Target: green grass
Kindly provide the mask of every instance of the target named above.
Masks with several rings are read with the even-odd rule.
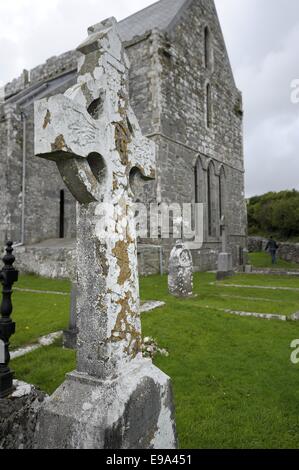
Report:
[[[181,447],[204,448],[259,448],[298,447],[298,440],[293,430],[299,431],[298,416],[299,409],[298,368],[290,364],[290,343],[299,333],[297,324],[285,324],[233,317],[209,311],[196,310],[184,302],[174,303],[166,309],[143,319],[143,333],[153,335],[161,345],[169,350],[170,354],[169,358],[159,357],[156,361],[156,365],[172,377],[175,395],[176,413]]]
[[[32,294],[21,292],[15,292],[13,296],[13,301],[14,309],[13,318],[17,326],[17,332],[11,339],[11,348],[15,349],[24,345],[36,343],[39,337],[67,328],[68,322],[68,314],[70,301],[69,297],[65,297],[54,295]]]
[[[57,340],[53,345],[43,348],[11,361],[11,366],[15,372],[16,377],[26,382],[34,384],[49,394],[52,394],[63,381],[66,373],[75,369],[76,363],[75,359],[76,355],[74,351],[70,350],[62,349],[61,340]]]
[[[276,274],[269,275],[259,274],[239,274],[227,279],[218,285],[229,284],[243,285],[254,286],[277,287],[283,287],[299,289],[299,277],[297,276],[276,275]],[[264,292],[261,289],[260,292]]]
[[[24,345],[36,343],[39,337],[61,330],[66,328],[69,320],[68,315],[70,300],[69,296],[63,296],[54,294],[39,294],[27,292],[21,292],[16,290],[13,295],[13,305],[14,307],[13,318],[17,325],[17,332],[11,339],[11,348],[15,349]],[[19,281],[15,286],[19,289],[27,289],[58,292],[70,292],[70,282],[66,280],[55,280],[38,277],[34,275],[21,275]]]
[[[299,279],[277,276],[239,275],[222,283],[215,284],[215,274],[195,274],[195,291],[199,297],[186,300],[179,300],[167,295],[167,278],[156,276],[141,279],[141,295],[143,300],[164,300],[167,305],[149,314],[142,315],[143,336],[151,335],[170,353],[169,357],[156,357],[155,364],[172,378],[176,409],[176,418],[181,448],[299,448],[299,392],[298,381],[299,367],[290,363],[290,344],[295,338],[299,338],[299,324],[294,322],[265,321],[252,318],[241,318],[219,312],[216,308],[230,308],[241,310],[248,308],[260,311],[265,309],[269,312],[282,309],[290,312],[296,305],[299,310],[299,292],[290,292],[224,287],[228,283],[244,285],[279,285],[299,287]],[[62,383],[65,373],[75,368],[75,352],[61,349],[57,341],[53,346],[36,351],[11,362],[17,377],[37,385],[50,394]],[[41,308],[45,313],[39,317],[38,323],[46,323],[45,329],[50,329],[48,323],[53,315],[53,300],[60,296],[42,296],[38,294],[31,294],[31,305],[22,315],[38,316]],[[60,305],[62,324],[68,317],[68,305]],[[17,312],[24,294],[16,293],[16,298],[21,295],[14,319],[22,313]],[[21,332],[20,326],[15,337],[20,338]],[[251,297],[259,297],[265,300],[255,301]],[[236,297],[248,297],[252,300],[240,299]],[[34,279],[35,285],[40,285],[38,279]],[[51,286],[53,281],[46,281]]]
[[[215,282],[215,274],[207,273],[197,273],[194,277],[194,292],[198,297],[188,301],[189,305],[195,308],[208,309],[228,309],[240,311],[260,313],[272,313],[285,315],[289,315],[299,310],[299,292],[292,291],[255,289],[228,287],[226,285],[234,284],[239,285],[274,287],[280,286],[284,287],[299,288],[299,278],[289,278],[285,276],[245,275],[237,275],[222,282]],[[167,294],[166,282],[166,278],[154,277],[150,277],[141,279],[141,294],[143,299],[148,300],[152,299],[172,301],[172,297]]]
[[[70,292],[71,288],[70,280],[58,279],[51,279],[39,277],[33,274],[27,274],[25,275],[21,275],[18,282],[16,286],[21,289],[26,289],[46,291],[63,292]]]
[[[278,257],[277,260],[277,264],[273,265],[272,266],[272,262],[270,254],[266,252],[254,252],[256,253],[251,253],[249,254],[249,258],[250,264],[256,268],[262,268],[281,269],[298,270],[299,272],[299,264],[286,261],[283,260]]]

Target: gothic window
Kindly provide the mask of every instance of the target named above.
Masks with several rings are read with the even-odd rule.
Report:
[[[212,67],[212,57],[211,38],[211,34],[209,28],[206,26],[204,30],[204,64],[206,69],[210,70]]]
[[[196,237],[200,236],[201,240],[204,235],[203,231],[204,231],[206,216],[206,208],[205,210],[206,202],[206,172],[203,168],[201,157],[199,156],[197,159],[194,169],[194,200],[196,204],[195,209],[192,216],[192,224],[196,232]],[[197,204],[204,204],[204,206],[202,207],[197,206]],[[202,218],[203,215],[204,221]]]
[[[225,174],[223,166],[221,166],[219,178],[219,210],[220,220],[225,213]]]
[[[207,172],[207,199],[208,221],[208,235],[211,237],[216,237],[217,231],[217,220],[218,216],[217,211],[218,213],[217,206],[217,185],[214,165],[212,161],[209,165]]]
[[[206,89],[206,124],[207,128],[211,128],[212,122],[212,100],[211,85],[208,83],[207,82]]]
[[[203,169],[200,157],[199,156],[194,167],[195,187],[195,203],[203,203],[204,201],[204,195],[203,197],[204,191],[204,186],[205,188],[204,182],[204,178]]]
[[[212,234],[212,207],[211,194],[212,190],[211,173],[211,164],[208,169],[207,177],[207,181],[208,201],[208,233],[210,237]]]
[[[194,170],[195,182],[195,203],[199,203],[199,188],[198,173],[199,169],[198,168],[199,160],[197,160]]]

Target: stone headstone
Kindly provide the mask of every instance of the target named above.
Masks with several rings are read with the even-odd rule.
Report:
[[[243,248],[242,246],[238,246],[236,247],[237,251],[237,267],[240,272],[245,272],[245,269],[246,267],[249,263],[249,253],[247,248]]]
[[[222,216],[220,226],[221,226],[222,246],[222,251],[218,254],[217,275],[216,274],[217,280],[222,280],[228,277],[233,276],[234,272],[233,271],[233,263],[232,254],[228,252],[227,235],[227,228],[224,215]]]
[[[222,216],[220,223],[221,240],[222,246],[222,253],[226,253],[227,251],[227,230],[225,216]]]
[[[243,264],[244,266],[249,264],[249,252],[247,248],[243,248]]]
[[[169,293],[174,296],[179,297],[189,297],[193,295],[193,265],[191,252],[186,247],[182,241],[178,241],[175,246],[172,250],[170,255],[169,264],[168,285]]]
[[[89,29],[89,38],[77,49],[81,52],[77,84],[65,93],[35,103],[35,153],[40,157],[55,161],[64,181],[78,202],[77,215],[77,323],[78,331],[77,354],[77,368],[57,390],[42,408],[36,435],[36,448],[116,449],[171,448],[176,447],[176,438],[170,379],[142,355],[142,346],[137,258],[137,247],[132,195],[129,184],[131,171],[139,170],[145,178],[155,178],[155,144],[142,136],[138,122],[129,104],[128,75],[129,64],[116,28],[116,20],[112,18]]]
[[[233,276],[233,266],[232,257],[231,253],[219,253],[218,257],[217,274],[217,280],[219,280],[223,279],[227,277]]]
[[[252,265],[246,265],[245,268],[244,272],[246,273],[244,274],[251,274],[253,270],[253,269]]]

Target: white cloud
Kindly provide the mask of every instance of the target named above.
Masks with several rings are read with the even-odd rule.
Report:
[[[298,135],[299,123],[299,115],[295,119],[284,116],[281,117],[277,116],[263,121],[253,134],[248,136],[246,147],[248,157],[246,161],[246,178],[247,184],[250,180],[250,195],[273,190],[280,190],[298,188],[299,160],[297,156],[297,152],[299,141]]]
[[[259,194],[271,190],[294,188],[299,189],[298,171],[299,167],[298,151],[299,145],[299,105],[294,105],[291,101],[291,82],[299,76],[297,45],[299,41],[299,0],[216,0],[238,86],[243,91],[245,115],[245,132],[244,136],[246,176],[246,189],[247,195]]]
[[[115,16],[119,20],[152,3],[152,0],[113,0],[106,2],[99,0],[52,0],[48,2],[41,0],[0,0],[0,45],[1,57],[0,80],[6,82],[20,75],[23,68],[30,69],[43,62],[51,56],[60,54],[75,47],[85,38],[87,27],[111,16]]]

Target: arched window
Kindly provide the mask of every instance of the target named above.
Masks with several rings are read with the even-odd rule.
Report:
[[[208,232],[209,236],[212,236],[212,191],[212,183],[211,179],[212,179],[211,175],[212,165],[209,165],[208,170],[207,176],[207,180],[208,204]]]
[[[222,216],[225,215],[225,172],[223,166],[221,166],[219,177],[219,210],[220,220]]]
[[[198,176],[199,169],[198,167],[199,163],[199,159],[198,159],[195,166],[194,170],[195,186],[195,203],[199,203],[200,202],[199,197],[199,174]]]
[[[207,25],[204,29],[204,65],[206,69],[210,70],[212,67],[212,57],[211,38],[211,34],[209,29]]]
[[[198,157],[194,168],[195,188],[195,198],[194,196],[195,203],[201,203],[205,202],[204,191],[205,186],[204,179],[204,175],[202,163],[200,157]]]
[[[207,219],[206,210],[206,172],[203,167],[202,160],[200,156],[198,156],[194,168],[194,200],[196,204],[192,216],[192,225],[196,232],[195,241],[203,240],[205,236],[205,224]]]
[[[217,187],[218,185],[216,180],[215,169],[213,162],[210,162],[207,172],[207,199],[208,221],[208,235],[211,237],[216,237],[217,233],[217,222],[218,215],[217,204]]]
[[[211,87],[210,83],[207,83],[206,88],[206,124],[207,128],[211,128],[212,124],[212,98]]]

